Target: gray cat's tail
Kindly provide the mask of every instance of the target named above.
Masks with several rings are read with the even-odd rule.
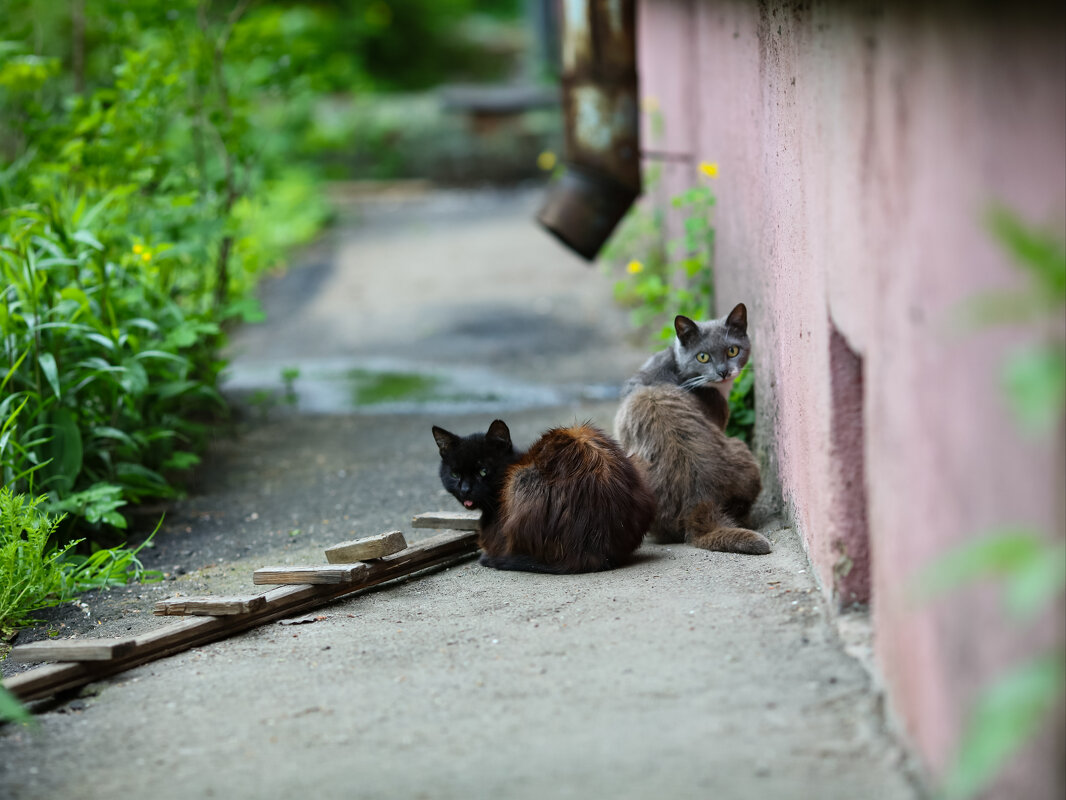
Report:
[[[658,541],[684,541],[705,549],[752,554],[765,554],[771,551],[770,542],[760,534],[737,524],[746,517],[761,488],[758,465],[744,443],[728,437],[702,413],[697,400],[689,393],[670,383],[639,387],[623,399],[615,419],[616,435],[628,453],[644,474],[658,501],[657,512],[650,533]]]
[[[720,511],[713,502],[706,502],[698,505],[689,512],[685,519],[686,540],[694,546],[709,550],[757,555],[769,554],[772,548],[768,539],[758,532],[739,526],[732,518]]]

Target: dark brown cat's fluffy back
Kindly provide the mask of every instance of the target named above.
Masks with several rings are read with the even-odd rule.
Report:
[[[590,424],[548,430],[511,469],[501,500],[499,540],[507,552],[487,554],[495,567],[564,573],[599,571],[623,565],[637,549],[655,514],[656,500],[648,484],[614,439]]]
[[[643,471],[658,502],[657,511],[649,533],[654,539],[664,542],[684,541],[708,549],[748,553],[769,553],[769,542],[758,533],[742,527],[761,488],[761,480],[757,463],[743,442],[728,437],[702,413],[696,398],[675,385],[658,384],[637,388],[623,400],[615,420],[616,432],[623,446]]]

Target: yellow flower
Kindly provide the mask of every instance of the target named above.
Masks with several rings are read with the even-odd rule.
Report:
[[[699,164],[699,170],[706,176],[710,178],[715,178],[718,176],[719,168],[717,162],[708,162],[704,161]]]
[[[150,252],[144,252],[141,256],[143,261],[147,262],[151,260],[152,256]]]
[[[537,159],[538,168],[544,171],[549,171],[553,169],[557,162],[557,158],[553,151],[545,151],[540,153]]]
[[[638,260],[633,259],[629,262],[627,266],[627,271],[632,274],[636,274],[640,272],[644,269],[644,265]]]
[[[136,254],[141,254],[143,251],[143,246],[139,244],[137,244],[133,246],[133,253]]]

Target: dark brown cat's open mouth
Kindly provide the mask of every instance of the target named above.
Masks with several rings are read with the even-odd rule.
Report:
[[[474,507],[474,502],[471,500],[466,500],[462,502],[464,506],[469,509]]]

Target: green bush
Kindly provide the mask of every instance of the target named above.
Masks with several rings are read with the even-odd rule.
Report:
[[[329,214],[311,175],[290,165],[284,138],[266,136],[254,115],[264,99],[281,90],[292,75],[263,66],[300,31],[280,30],[271,16],[210,16],[203,4],[103,3],[89,7],[84,44],[91,53],[78,75],[65,63],[67,38],[49,35],[35,2],[13,2],[6,23],[9,33],[34,29],[37,49],[57,56],[30,54],[25,40],[0,43],[0,287],[0,363],[5,364],[0,395],[0,476],[11,491],[48,494],[47,508],[70,514],[81,530],[96,538],[108,527],[124,527],[123,505],[176,494],[175,479],[197,462],[207,419],[225,410],[216,389],[224,324],[233,319],[255,319],[261,315],[247,294],[259,273],[279,262],[287,248],[312,236]]]

